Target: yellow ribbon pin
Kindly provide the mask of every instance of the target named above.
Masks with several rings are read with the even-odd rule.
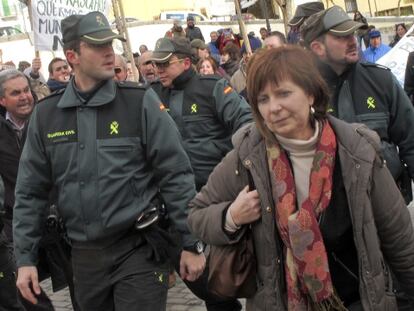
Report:
[[[198,109],[197,104],[193,104],[191,107],[191,113],[197,113],[197,107]]]
[[[120,133],[118,131],[119,125],[120,124],[116,121],[113,121],[110,125],[110,135],[116,134]]]
[[[367,103],[368,109],[375,109],[376,107],[375,103],[375,99],[374,98],[370,96],[369,98],[368,96]]]

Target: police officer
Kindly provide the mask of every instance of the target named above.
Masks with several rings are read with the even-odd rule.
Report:
[[[215,166],[219,163],[226,153],[232,149],[231,138],[232,134],[245,124],[252,121],[250,108],[246,101],[236,93],[226,80],[216,76],[199,76],[191,65],[191,47],[189,41],[183,38],[172,39],[168,38],[161,38],[156,42],[156,46],[153,52],[152,60],[157,68],[159,79],[151,85],[160,97],[176,124],[182,136],[184,143],[184,147],[189,157],[194,171],[197,191],[207,182],[209,175]]]
[[[158,40],[152,56],[152,60],[157,68],[159,80],[150,85],[157,92],[176,124],[182,136],[184,147],[190,159],[195,176],[196,187],[198,191],[204,185],[213,169],[232,148],[231,139],[232,134],[245,124],[252,121],[250,108],[245,100],[236,93],[226,80],[216,76],[201,76],[196,73],[191,64],[191,47],[189,41],[184,38],[163,38]],[[224,300],[207,293],[207,277],[205,273],[197,282],[193,283],[186,282],[187,286],[199,297],[206,301],[207,310],[221,310],[232,311],[241,309],[240,305],[236,299],[230,300]]]
[[[348,122],[356,122],[363,123],[377,132],[381,140],[381,146],[388,168],[397,182],[407,202],[412,199],[411,180],[414,176],[414,131],[410,130],[414,127],[414,109],[409,99],[388,68],[374,64],[360,62],[358,48],[354,32],[365,25],[351,20],[344,10],[337,5],[308,17],[300,31],[307,47],[318,57],[320,70],[332,92],[331,114]],[[400,299],[399,305],[401,311],[401,305],[406,303]]]
[[[16,200],[13,224],[18,273],[17,285],[23,296],[34,303],[39,290],[37,271],[35,267],[40,234],[41,218],[45,211],[48,191],[54,186],[58,189],[58,208],[72,246],[72,261],[76,297],[82,310],[165,310],[167,293],[168,265],[164,260],[166,256],[162,233],[154,222],[157,211],[156,197],[164,199],[171,220],[181,235],[185,249],[180,255],[180,273],[182,278],[193,281],[202,273],[205,263],[204,254],[196,254],[195,246],[197,241],[190,235],[186,222],[188,201],[195,195],[192,170],[175,126],[158,97],[152,90],[145,91],[134,83],[118,83],[114,81],[114,53],[111,42],[115,39],[124,40],[121,36],[113,32],[105,16],[99,12],[92,12],[85,15],[72,15],[61,21],[65,57],[74,70],[74,76],[65,89],[48,98],[35,107],[28,130],[27,140],[22,154],[16,188]]]

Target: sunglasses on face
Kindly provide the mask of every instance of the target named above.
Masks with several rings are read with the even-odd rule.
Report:
[[[159,69],[164,69],[168,68],[171,64],[178,63],[183,61],[183,59],[178,59],[170,61],[169,61],[162,63],[154,63],[155,66]]]

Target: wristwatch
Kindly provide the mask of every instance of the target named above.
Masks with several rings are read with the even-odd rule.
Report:
[[[204,249],[204,244],[201,240],[197,241],[191,246],[183,247],[184,250],[187,251],[197,254],[199,254],[203,253]]]

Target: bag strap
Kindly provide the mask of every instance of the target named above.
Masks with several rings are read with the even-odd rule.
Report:
[[[247,170],[248,180],[249,187],[249,191],[255,190],[256,189],[253,178],[251,174],[250,170]]]

